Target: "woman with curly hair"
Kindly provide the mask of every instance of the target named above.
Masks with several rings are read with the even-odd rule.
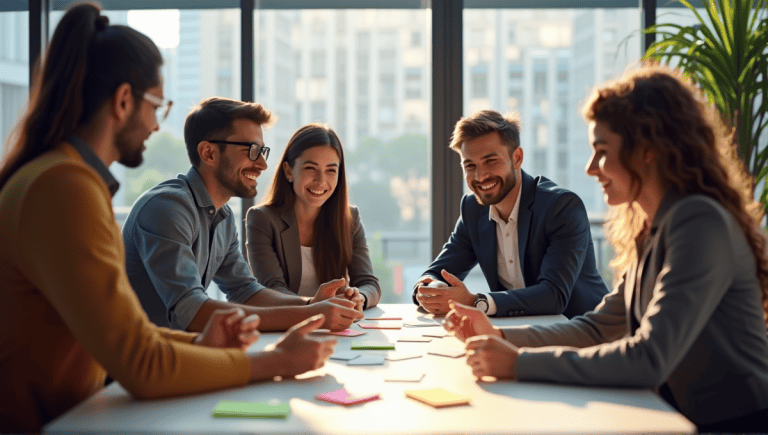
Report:
[[[611,207],[606,227],[616,255],[611,264],[618,278],[613,289],[594,310],[568,322],[546,327],[495,329],[479,311],[456,304],[444,323],[465,342],[470,355],[467,361],[476,376],[513,377],[521,380],[558,382],[574,384],[652,388],[703,431],[768,431],[768,338],[766,334],[766,309],[768,305],[768,262],[766,258],[766,241],[758,226],[762,218],[760,206],[751,199],[751,180],[734,154],[729,135],[701,92],[678,72],[658,65],[645,65],[597,88],[583,107],[593,153],[585,170],[602,185],[605,201]]]

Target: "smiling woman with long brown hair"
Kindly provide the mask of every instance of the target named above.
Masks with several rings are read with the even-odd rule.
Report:
[[[515,377],[519,379],[593,385],[652,388],[703,431],[729,431],[748,432],[768,430],[768,340],[765,321],[768,296],[768,268],[765,240],[759,226],[762,217],[759,205],[751,197],[751,181],[730,145],[730,136],[702,93],[678,72],[659,65],[645,65],[597,88],[583,107],[593,152],[586,169],[602,186],[606,203],[612,207],[607,220],[609,239],[617,252],[612,264],[620,276],[613,289],[594,310],[563,324],[523,329],[495,329],[478,310],[456,305],[445,326],[467,341],[468,362],[476,376]]]
[[[340,278],[347,278],[346,297],[356,301],[359,310],[376,306],[381,296],[378,279],[374,276],[363,227],[357,207],[350,206],[346,181],[344,154],[341,142],[334,130],[323,124],[309,124],[296,131],[288,143],[280,161],[270,188],[261,204],[248,210],[246,233],[249,263],[254,274],[261,283],[271,288],[310,297],[314,295],[320,283]]]

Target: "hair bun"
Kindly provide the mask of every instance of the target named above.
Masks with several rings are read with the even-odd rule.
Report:
[[[100,15],[96,18],[95,25],[96,31],[102,31],[106,29],[109,25],[109,18],[105,16],[101,15]]]

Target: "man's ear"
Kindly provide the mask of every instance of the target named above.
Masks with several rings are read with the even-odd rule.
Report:
[[[515,169],[520,169],[521,166],[523,161],[524,155],[523,150],[519,145],[513,152],[512,156],[513,158],[513,165]]]
[[[111,110],[116,119],[121,123],[127,120],[133,112],[135,103],[132,91],[132,87],[128,82],[120,84],[113,94],[111,101]]]
[[[220,154],[220,150],[217,145],[207,141],[201,141],[198,145],[197,149],[200,159],[201,165],[216,166]]]

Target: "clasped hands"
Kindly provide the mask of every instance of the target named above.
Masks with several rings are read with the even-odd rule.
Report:
[[[346,280],[343,278],[339,278],[320,285],[314,297],[309,301],[309,305],[313,307],[314,312],[325,315],[325,320],[322,327],[335,331],[347,329],[353,323],[363,318],[363,307],[365,300],[363,296],[356,287],[346,287]]]
[[[473,305],[476,299],[476,295],[470,293],[462,281],[445,270],[441,270],[441,274],[447,285],[428,276],[422,277],[416,284],[421,284],[417,289],[416,299],[425,310],[435,315],[446,315],[450,309],[449,302],[454,301],[466,305]]]

